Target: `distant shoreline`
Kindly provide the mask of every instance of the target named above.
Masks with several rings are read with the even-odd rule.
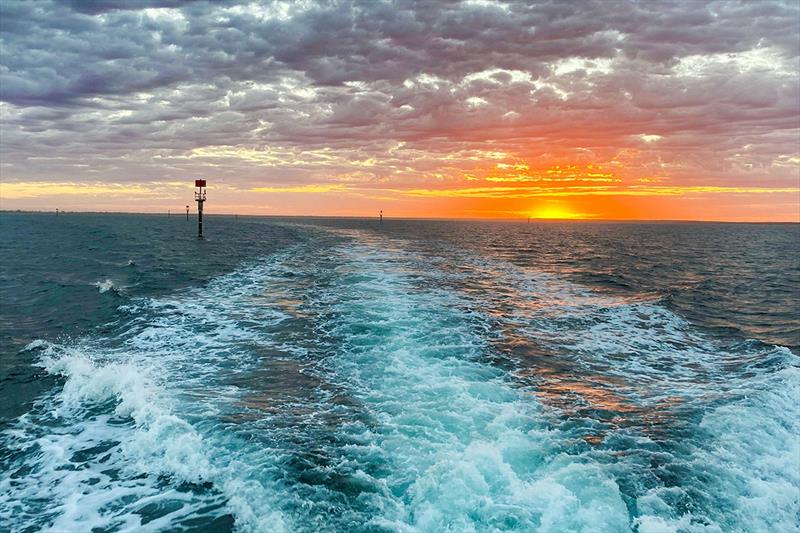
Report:
[[[800,225],[800,221],[740,221],[718,220],[668,219],[560,219],[530,218],[531,223],[618,223],[622,224],[635,223],[670,224],[745,224]],[[340,215],[271,215],[227,213],[204,214],[204,218],[215,217],[240,217],[286,219],[306,219],[319,220],[330,219],[377,220],[378,216]],[[388,222],[394,220],[414,221],[469,222],[495,222],[502,223],[515,222],[526,224],[529,219],[520,217],[496,218],[464,217],[397,217],[385,216],[384,220]],[[131,215],[169,217],[168,213],[158,212],[102,211],[65,211],[59,210],[58,215]],[[55,211],[0,209],[0,214],[20,214],[55,215]],[[177,211],[171,215],[178,217],[185,216],[185,211]],[[190,212],[193,217],[197,212]]]

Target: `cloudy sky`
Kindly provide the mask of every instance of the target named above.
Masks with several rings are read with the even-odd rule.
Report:
[[[547,217],[752,220],[800,220],[800,8],[797,1],[522,1],[184,2],[174,1],[1,1],[0,10],[0,208],[151,211],[178,211],[191,200],[193,179],[208,179],[210,213],[374,215],[457,217]]]

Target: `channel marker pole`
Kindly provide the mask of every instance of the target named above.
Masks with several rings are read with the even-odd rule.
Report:
[[[198,205],[198,238],[203,238],[202,225],[203,209],[203,205],[206,200],[206,192],[204,189],[206,186],[206,180],[200,179],[195,180],[195,186],[197,189],[195,192],[195,200]]]

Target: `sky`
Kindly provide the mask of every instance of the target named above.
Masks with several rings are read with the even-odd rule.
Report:
[[[208,180],[207,213],[372,216],[471,218],[668,219],[673,220],[800,221],[800,1],[545,1],[519,0],[299,2],[54,0],[0,1],[0,209],[179,212],[192,202],[194,179]]]

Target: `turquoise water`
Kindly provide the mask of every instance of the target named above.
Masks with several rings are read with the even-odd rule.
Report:
[[[1,342],[0,529],[31,531],[796,531],[800,500],[799,341],[800,226],[790,225],[441,222],[208,217],[205,241],[195,240],[192,223],[176,217],[129,215],[33,215],[4,213],[0,215]]]

